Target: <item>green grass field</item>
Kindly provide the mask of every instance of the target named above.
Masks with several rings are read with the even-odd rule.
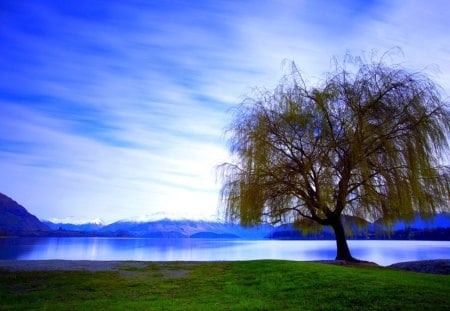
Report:
[[[0,272],[0,310],[179,310],[450,310],[450,276],[425,274],[394,270],[378,267],[359,267],[339,266],[315,263],[282,261],[248,261],[242,262],[207,263],[149,263],[146,268],[125,267],[117,272],[52,271],[26,272],[13,272],[4,270]]]

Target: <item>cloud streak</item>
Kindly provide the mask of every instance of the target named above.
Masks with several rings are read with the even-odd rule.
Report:
[[[4,178],[0,179],[0,191],[13,197],[41,218],[58,218],[85,219],[102,217],[107,222],[142,214],[165,215],[176,218],[213,219],[216,215],[219,185],[215,183],[214,167],[227,159],[223,130],[230,120],[229,109],[256,86],[272,88],[284,73],[283,60],[295,60],[308,79],[317,82],[330,67],[329,59],[348,50],[357,54],[375,49],[382,52],[395,46],[403,48],[409,66],[420,69],[432,64],[438,65],[443,73],[435,76],[445,89],[449,90],[450,38],[445,30],[450,11],[445,1],[431,1],[424,9],[421,2],[388,1],[346,1],[338,3],[334,1],[249,1],[241,2],[219,1],[160,1],[150,4],[138,1],[120,2],[48,1],[38,3],[5,1],[1,4],[2,16],[0,59],[0,169]]]

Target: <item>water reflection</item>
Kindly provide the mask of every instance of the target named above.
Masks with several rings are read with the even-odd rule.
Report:
[[[349,245],[355,257],[375,262],[382,265],[387,265],[398,262],[409,261],[433,259],[450,259],[450,241],[349,241]]]
[[[249,240],[180,239],[124,238],[1,238],[0,243],[0,259],[36,260],[41,259],[100,260],[134,260],[157,261],[215,261],[269,259],[304,260],[316,260],[333,259],[335,255],[335,241],[288,241],[266,240],[259,241]],[[388,265],[396,262],[405,261],[444,258],[450,259],[450,241],[349,241],[349,245],[354,256],[361,259],[372,261],[382,265]]]

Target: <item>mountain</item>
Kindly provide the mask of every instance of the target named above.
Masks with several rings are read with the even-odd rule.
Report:
[[[412,222],[399,221],[395,222],[390,228],[390,232],[380,219],[374,223],[367,222],[363,219],[353,216],[343,216],[343,222],[349,238],[354,239],[386,239],[409,240],[450,240],[450,213],[442,213],[424,221],[418,215]],[[274,239],[311,240],[312,239],[334,239],[334,234],[332,228],[328,227],[322,227],[318,232],[310,233],[305,232],[291,224],[286,224],[275,227],[269,234],[267,238]]]
[[[100,230],[104,225],[102,222],[89,222],[78,224],[69,223],[63,222],[54,222],[46,220],[43,220],[42,223],[43,223],[51,229],[54,230],[64,230],[73,231],[88,232]]]
[[[140,237],[163,238],[188,238],[229,239],[233,238],[254,239],[334,239],[334,234],[331,228],[327,227],[318,228],[315,232],[303,232],[291,223],[275,227],[268,225],[262,225],[255,227],[243,227],[238,224],[204,221],[159,219],[150,221],[148,217],[123,220],[105,226],[101,221],[93,221],[85,223],[75,223],[46,221],[42,223],[38,218],[28,212],[24,207],[5,195],[0,193],[0,236],[10,235],[27,236],[70,237],[87,237],[91,236],[106,237]],[[398,221],[392,225],[390,233],[381,220],[371,223],[355,216],[344,216],[343,221],[347,233],[352,233],[348,238],[359,239],[394,239],[417,240],[450,240],[450,213],[441,213],[430,219],[424,220],[418,216],[411,222]]]
[[[240,238],[240,237],[234,234],[230,233],[224,233],[204,232],[199,232],[190,236],[190,238],[194,238],[213,239],[233,239]]]
[[[419,214],[415,216],[414,220],[409,222],[401,220],[397,221],[391,226],[391,230],[396,231],[400,230],[413,229],[420,229],[418,230],[427,229],[450,228],[450,213],[441,213],[429,219],[422,219]],[[383,220],[377,220],[374,224],[375,226],[384,227]]]
[[[37,234],[50,231],[48,227],[39,221],[37,217],[31,214],[22,206],[4,194],[0,193],[0,235],[28,235]]]
[[[269,225],[250,228],[244,228],[239,225],[205,221],[181,220],[162,219],[157,221],[136,221],[126,220],[115,222],[100,229],[100,232],[114,235],[116,233],[127,233],[132,236],[143,237],[197,237],[201,236],[211,238],[224,238],[229,237],[251,239],[263,239],[273,229]]]
[[[268,238],[273,239],[284,239],[289,240],[293,239],[298,240],[315,240],[322,239],[326,240],[335,238],[334,233],[332,228],[327,226],[322,226],[312,223],[316,230],[309,232],[298,227],[293,224],[284,224],[276,227],[269,233]],[[370,229],[370,223],[363,219],[358,217],[353,216],[349,216],[343,215],[342,220],[347,233],[350,234],[354,238],[360,238],[366,235],[368,226]]]

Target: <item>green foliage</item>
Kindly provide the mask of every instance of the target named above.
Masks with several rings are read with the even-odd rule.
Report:
[[[442,98],[437,87],[425,74],[408,71],[396,65],[388,65],[383,62],[366,62],[358,58],[347,57],[342,66],[337,64],[335,70],[328,74],[323,84],[316,87],[307,87],[301,75],[293,64],[291,75],[272,92],[262,92],[253,98],[246,99],[235,111],[234,121],[230,126],[230,148],[234,161],[220,166],[223,182],[221,197],[228,218],[233,221],[239,220],[243,225],[253,225],[265,221],[276,222],[291,222],[313,228],[306,219],[314,221],[321,225],[337,225],[341,214],[360,217],[370,221],[382,219],[388,224],[398,219],[412,220],[417,213],[424,218],[450,209],[449,200],[450,170],[442,160],[448,152],[448,135],[450,131],[450,112],[447,104]]]
[[[0,275],[0,310],[98,310],[102,309],[115,310],[274,310],[447,310],[450,302],[447,294],[450,290],[450,276],[422,274],[374,267],[350,267],[302,262],[276,261],[251,261],[249,262],[203,263],[194,264],[174,263],[171,269],[189,270],[189,273],[181,277],[166,278],[161,276],[166,272],[167,265],[156,263],[150,267],[139,270],[133,277],[117,272],[24,272],[15,272],[3,271]]]

